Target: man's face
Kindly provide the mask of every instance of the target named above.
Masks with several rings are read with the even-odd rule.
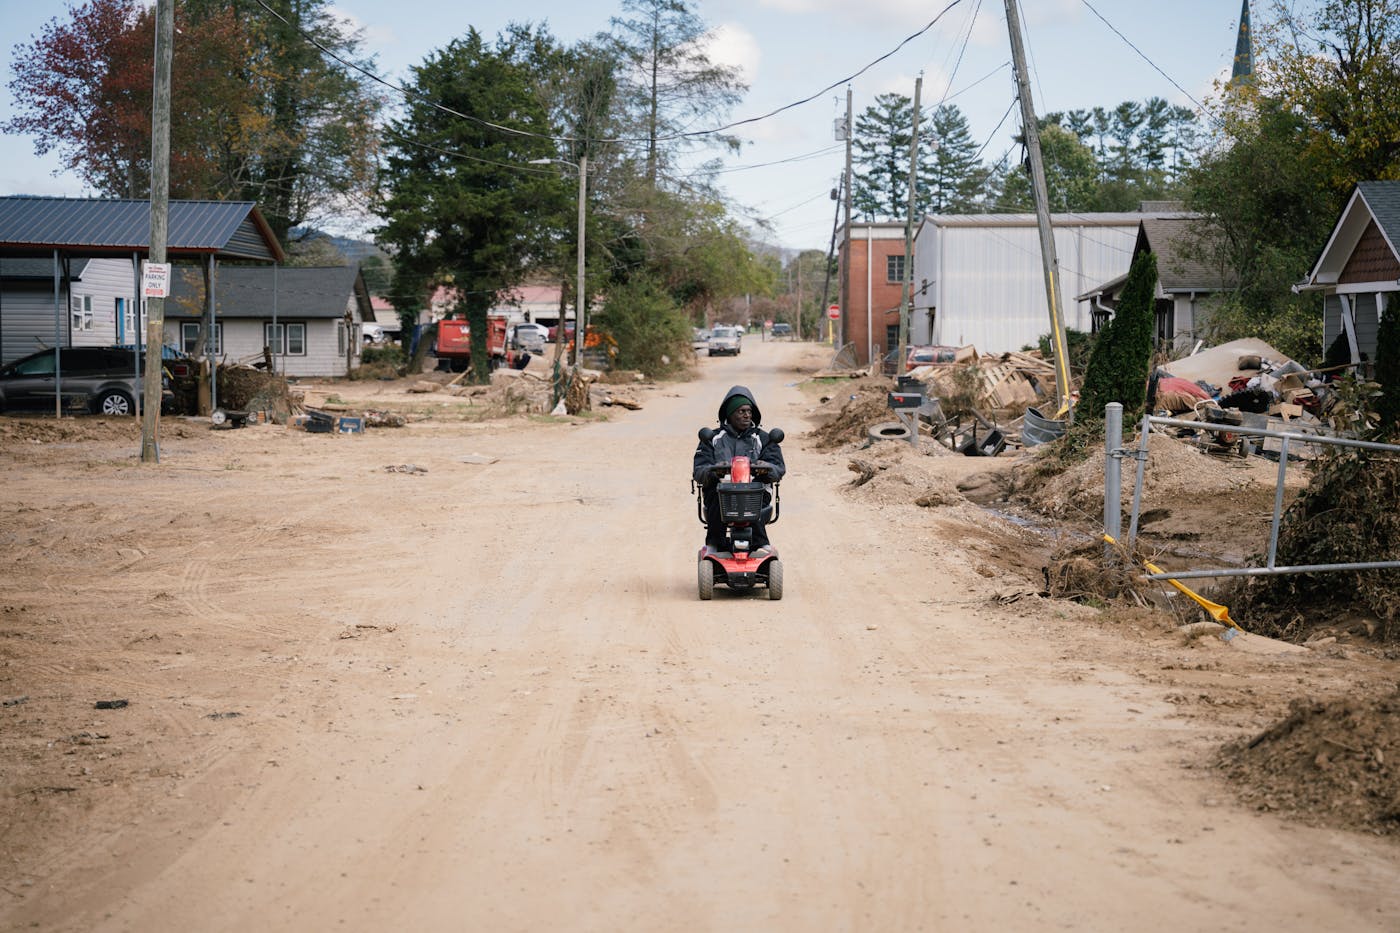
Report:
[[[730,424],[737,430],[742,432],[750,428],[753,423],[753,411],[751,406],[747,405],[742,405],[734,410],[730,415],[729,420]]]

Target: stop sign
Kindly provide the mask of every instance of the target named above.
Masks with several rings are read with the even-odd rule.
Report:
[[[828,318],[834,320],[839,319],[840,315],[840,310],[839,305],[833,304],[828,307],[827,313]]]

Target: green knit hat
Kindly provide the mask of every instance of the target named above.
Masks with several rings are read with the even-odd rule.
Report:
[[[746,405],[752,408],[753,404],[752,400],[743,394],[735,394],[727,399],[723,405],[722,418],[727,421],[732,413],[738,408]]]

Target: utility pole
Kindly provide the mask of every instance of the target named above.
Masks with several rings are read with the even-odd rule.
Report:
[[[852,90],[848,85],[846,94],[845,131],[845,164],[844,183],[845,191],[844,214],[844,233],[842,245],[841,270],[842,275],[840,297],[840,330],[835,344],[839,350],[849,332],[850,272],[852,186],[852,155],[853,135]]]
[[[157,0],[152,124],[151,193],[151,215],[148,263],[165,263],[167,249],[171,104],[171,68],[174,28],[174,0]],[[150,297],[148,301],[145,366],[143,377],[142,438],[141,462],[159,462],[158,431],[162,390],[163,350],[163,297]],[[141,295],[136,296],[138,322]]]
[[[578,204],[576,294],[576,321],[574,365],[579,368],[582,364],[582,351],[586,335],[585,306],[586,302],[585,283],[586,192],[587,186],[587,154],[580,154],[578,165]],[[564,330],[562,319],[559,327]]]
[[[1038,127],[1032,100],[1016,0],[1005,0],[1005,5],[1025,138],[1031,169],[1033,191],[1051,325],[1051,338],[1056,372],[1058,409],[1055,417],[1072,421],[1071,390],[1066,337],[1062,311],[1057,257],[1048,203],[1048,193],[1038,134]]]
[[[802,306],[802,275],[801,252],[799,249],[796,259],[797,272],[796,311],[794,327],[795,339],[799,341],[802,339],[801,318]]]
[[[841,193],[843,181],[838,180],[838,186],[831,191],[831,199],[836,202],[833,219],[832,233],[828,251],[824,256],[824,276],[820,312],[822,324],[818,327],[819,332],[824,325],[827,335],[826,339],[829,344],[835,345],[834,334],[835,324],[828,314],[828,304],[831,273],[830,264],[836,253],[836,237],[840,220],[842,198]]]
[[[919,126],[920,118],[922,74],[917,77],[914,95],[908,183],[908,203],[905,234],[904,268],[899,315],[898,353],[896,357],[896,373],[902,373],[907,354],[909,322],[912,309],[912,273],[913,251],[912,245],[914,216],[916,207],[916,182],[918,167]]]

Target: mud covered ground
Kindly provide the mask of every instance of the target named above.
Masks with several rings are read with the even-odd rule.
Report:
[[[1394,929],[1400,660],[1367,638],[1363,619],[1317,618],[1304,645],[1242,635],[1225,642],[1175,590],[1129,580],[1139,598],[1047,595],[1056,562],[1094,552],[1095,471],[1071,471],[1030,502],[1017,489],[1030,453],[976,459],[896,442],[866,443],[869,422],[886,419],[881,386],[810,379],[821,351],[786,343],[703,364],[699,384],[624,383],[639,408],[555,418],[492,389],[462,396],[411,393],[406,382],[302,384],[307,405],[402,413],[406,425],[341,438],[268,425],[217,431],[194,419],[163,422],[161,467],[140,467],[134,421],[0,417],[0,559],[0,837],[5,838],[0,927],[45,929],[362,928],[619,929],[651,916],[657,929],[817,928],[844,917],[853,928],[1128,928],[1146,904],[1180,928]],[[785,517],[774,535],[792,569],[785,600],[693,599],[694,506],[685,486],[694,429],[733,382],[756,385],[767,422],[789,430]],[[1161,444],[1149,480],[1143,536],[1165,568],[1251,551],[1266,525],[1274,465],[1214,460],[1185,445]],[[584,566],[575,557],[603,542],[613,560]],[[649,536],[646,560],[623,560],[641,528]]]
[[[872,442],[869,426],[889,420],[886,379],[822,382],[809,388],[823,414],[811,435],[817,447],[849,456],[852,479],[845,494],[880,509],[911,508],[932,512],[934,526],[975,555],[977,573],[1007,583],[1003,599],[1055,597],[1098,608],[1096,622],[1155,643],[1184,645],[1188,659],[1166,662],[1155,676],[1182,684],[1176,700],[1186,713],[1237,725],[1249,722],[1259,731],[1222,744],[1218,758],[1199,766],[1222,769],[1248,804],[1317,825],[1334,825],[1387,835],[1400,833],[1400,715],[1400,648],[1374,641],[1375,618],[1360,607],[1342,612],[1293,607],[1306,619],[1298,645],[1255,638],[1249,650],[1277,656],[1277,673],[1326,658],[1328,673],[1320,678],[1280,676],[1266,688],[1252,676],[1243,681],[1233,660],[1241,654],[1221,645],[1222,630],[1200,606],[1168,585],[1142,579],[1141,573],[1104,572],[1102,542],[1104,458],[1100,453],[1045,483],[1028,483],[1037,450],[1012,448],[999,458],[967,458],[926,439],[916,453],[904,440]],[[1259,564],[1268,542],[1279,466],[1275,459],[1208,454],[1189,440],[1160,435],[1149,444],[1139,535],[1139,556],[1165,569]],[[1286,469],[1284,507],[1311,478],[1305,463]],[[1211,601],[1228,600],[1235,588],[1224,581],[1196,580],[1192,588]],[[1131,509],[1132,462],[1124,466],[1122,512],[1125,529]],[[1232,618],[1248,633],[1252,621],[1235,613]],[[1004,412],[1000,423],[1010,424],[1016,413]]]

